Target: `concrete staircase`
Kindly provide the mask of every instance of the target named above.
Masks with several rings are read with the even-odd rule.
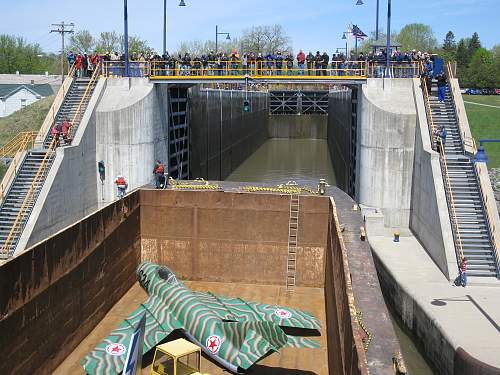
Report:
[[[29,214],[32,210],[54,157],[55,152],[48,150],[41,149],[28,151],[18,172],[0,208],[0,259],[6,259],[12,255],[16,247],[22,232],[29,218]],[[36,175],[47,153],[46,164],[48,168],[44,168],[35,184],[34,181]],[[29,191],[33,185],[33,192],[30,199],[26,203],[23,208],[23,212],[29,213],[24,215],[19,215],[20,211],[27,196]],[[12,229],[17,219],[18,215],[23,219],[17,224],[13,232]],[[11,238],[6,246],[7,239],[12,230]]]
[[[287,259],[286,284],[286,288],[287,292],[293,292],[295,285],[296,281],[296,277],[297,249],[297,242],[299,219],[299,208],[300,204],[298,195],[291,195],[290,198],[289,226],[288,250]]]
[[[444,126],[447,131],[446,143],[444,148],[446,161],[441,160],[441,165],[447,197],[457,255],[460,248],[464,249],[462,254],[468,259],[468,276],[497,277],[498,272],[494,249],[489,230],[489,226],[477,175],[473,161],[465,153],[452,97],[448,86],[444,103],[439,103],[436,95],[430,96],[430,106],[435,127]],[[447,177],[445,172],[446,166],[448,172]]]
[[[55,118],[55,125],[63,122],[67,116],[71,126],[69,139],[72,140],[80,123],[82,116],[75,116],[76,113],[89,84],[91,78],[75,78]],[[82,109],[86,108],[96,86],[97,80],[94,80],[92,84],[89,88],[89,95],[86,96],[82,103]],[[48,148],[53,139],[50,130],[44,141],[44,147]],[[61,139],[61,145],[65,145],[63,141]]]
[[[0,259],[7,259],[13,255],[46,178],[55,157],[55,149],[50,147],[52,140],[50,128],[43,144],[43,148],[35,149],[28,151],[0,207]],[[76,78],[71,85],[56,115],[54,125],[63,121],[67,116],[71,124],[70,135],[68,144],[70,144],[79,125],[95,88],[98,79],[95,79],[89,87],[90,78]]]

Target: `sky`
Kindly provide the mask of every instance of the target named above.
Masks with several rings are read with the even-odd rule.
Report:
[[[179,0],[168,0],[167,13],[167,45],[169,50],[175,50],[182,41],[215,39],[215,25],[219,25],[219,31],[230,33],[232,37],[238,37],[244,29],[259,25],[281,24],[292,41],[293,49],[318,50],[331,52],[346,45],[341,35],[350,23],[356,24],[367,34],[375,29],[376,0],[363,0],[365,5],[357,6],[355,0],[186,0],[187,7],[178,7]],[[51,24],[63,21],[75,23],[75,31],[86,29],[96,36],[103,31],[123,32],[123,0],[19,0],[15,1],[1,0],[0,15],[0,34],[12,34],[25,37],[29,42],[37,42],[45,52],[56,52],[60,50],[60,36],[50,32]],[[392,0],[392,29],[398,30],[408,23],[425,23],[432,27],[440,44],[447,31],[452,29],[457,41],[462,37],[467,37],[478,31],[483,46],[490,48],[500,43],[500,32],[498,26],[500,11],[500,0]],[[163,10],[163,0],[128,0],[129,24],[129,34],[138,36],[146,40],[157,52],[162,50]],[[387,30],[387,0],[380,0],[380,30]]]

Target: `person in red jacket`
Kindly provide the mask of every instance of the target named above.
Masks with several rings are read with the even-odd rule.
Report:
[[[297,61],[299,70],[298,74],[300,75],[304,75],[305,63],[306,57],[303,51],[301,49],[300,51],[297,55]]]
[[[65,117],[65,118],[62,124],[62,137],[65,143],[69,143],[69,139],[70,123],[68,117]]]
[[[157,160],[157,161],[154,168],[153,173],[155,176],[156,189],[160,189],[164,188],[165,180],[165,170],[164,166],[160,160]]]
[[[125,179],[122,175],[118,175],[116,179],[115,178],[115,183],[117,187],[118,191],[117,195],[118,199],[122,199],[124,196],[128,187],[128,185]]]
[[[82,57],[79,53],[76,57],[75,62],[75,70],[77,77],[81,77],[82,75]]]

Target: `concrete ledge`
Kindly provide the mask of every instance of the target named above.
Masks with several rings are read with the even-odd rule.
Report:
[[[490,368],[483,374],[497,374],[500,369],[500,343],[498,339],[498,325],[500,321],[500,288],[492,286],[471,285],[466,288],[454,287],[447,281],[416,239],[412,237],[402,238],[400,243],[394,243],[386,237],[374,236],[368,229],[368,238],[371,245],[380,283],[386,299],[400,317],[407,328],[413,333],[417,342],[435,368],[436,373],[447,375],[458,374],[474,375],[483,373],[477,371],[477,363],[483,362],[485,368]],[[465,362],[472,365],[463,368],[459,366]],[[462,351],[469,353],[470,358],[464,358]]]

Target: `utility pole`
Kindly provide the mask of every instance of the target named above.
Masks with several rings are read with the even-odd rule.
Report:
[[[74,23],[70,23],[68,24],[63,21],[61,23],[57,24],[52,24],[52,26],[57,27],[57,29],[53,29],[50,31],[51,33],[56,32],[60,34],[62,43],[61,48],[61,77],[63,83],[65,78],[64,72],[65,44],[65,34],[70,34],[74,33],[73,26],[74,28]]]

